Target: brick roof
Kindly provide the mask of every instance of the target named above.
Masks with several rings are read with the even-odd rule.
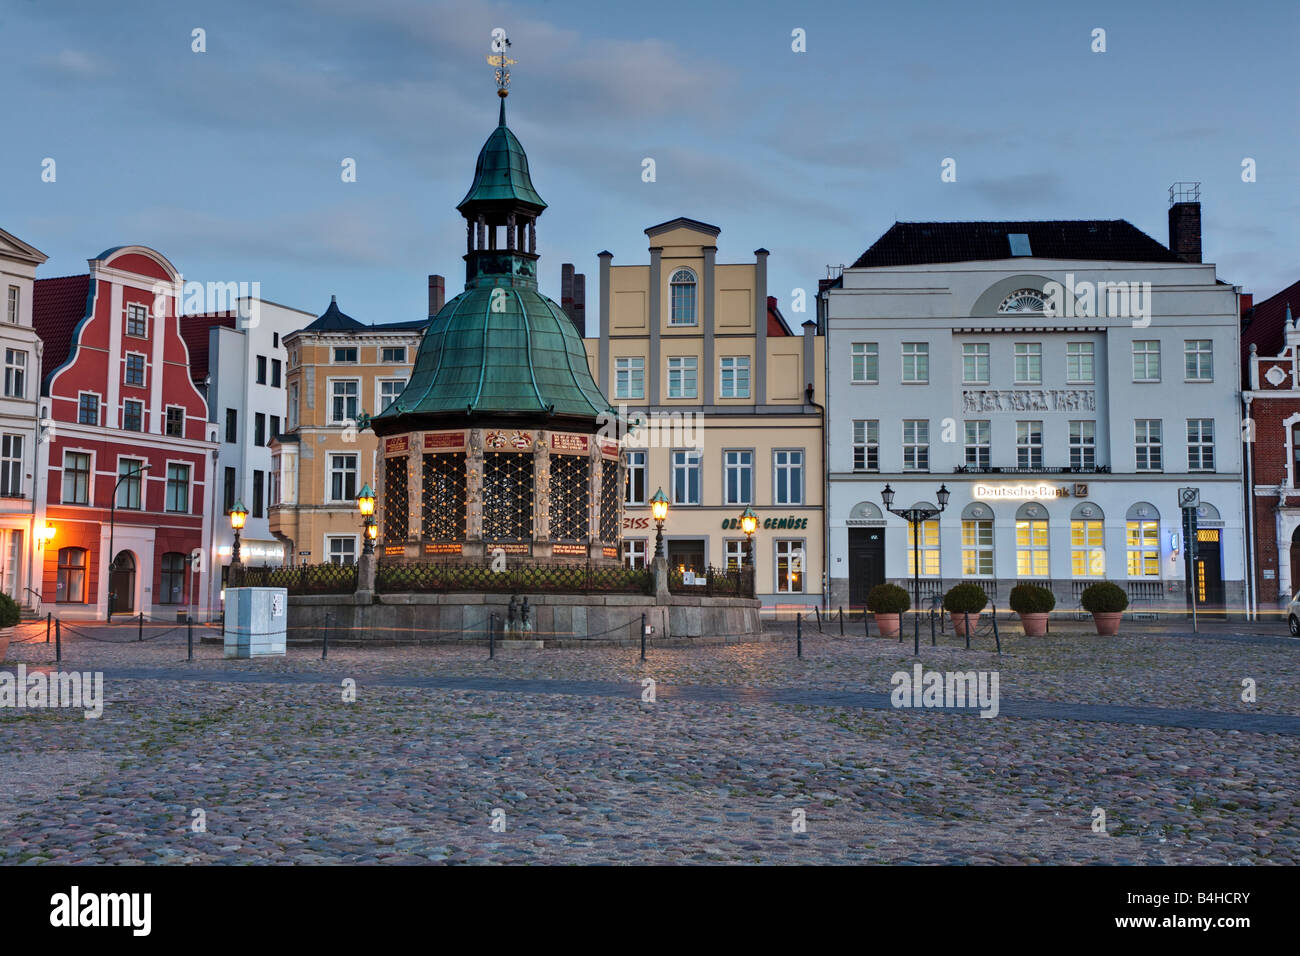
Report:
[[[1274,295],[1255,304],[1244,316],[1241,337],[1243,355],[1248,354],[1249,346],[1254,343],[1260,356],[1273,356],[1279,353],[1284,343],[1284,329],[1287,304],[1291,306],[1293,320],[1300,317],[1300,280]]]
[[[201,385],[209,373],[209,332],[214,327],[235,328],[236,316],[235,312],[225,312],[183,315],[180,322],[180,331],[189,352],[191,380],[195,383]]]
[[[33,303],[33,325],[42,342],[42,393],[45,389],[44,382],[52,372],[66,360],[69,354],[75,329],[88,310],[88,293],[90,286],[90,275],[78,275],[38,279],[34,282]]]
[[[1181,262],[1179,258],[1162,244],[1124,220],[1046,220],[1007,222],[896,222],[853,264],[854,268],[882,267],[955,262],[1001,260],[1013,258],[1008,236],[1012,234],[1028,235],[1031,255],[1036,258],[1138,262]]]
[[[767,336],[772,337],[790,336],[792,333],[778,307],[776,296],[767,296]]]

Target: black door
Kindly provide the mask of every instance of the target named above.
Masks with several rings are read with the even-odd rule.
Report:
[[[885,581],[884,548],[885,528],[849,528],[849,600],[852,608],[865,607],[867,595],[872,588]]]
[[[1195,585],[1198,604],[1210,607],[1222,607],[1224,602],[1224,589],[1222,577],[1221,536],[1220,529],[1199,529],[1195,565]]]

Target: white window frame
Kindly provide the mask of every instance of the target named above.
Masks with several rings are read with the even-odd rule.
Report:
[[[1158,473],[1163,471],[1163,423],[1161,419],[1140,419],[1134,421],[1135,465],[1135,471]],[[1151,461],[1153,448],[1158,462],[1153,468]],[[1147,462],[1143,464],[1142,449],[1145,449]],[[1151,437],[1154,430],[1154,438]]]
[[[1013,344],[1013,380],[1015,385],[1042,385],[1042,342],[1018,342]]]
[[[133,351],[125,351],[123,361],[122,382],[124,387],[137,388],[149,388],[149,366],[147,354]],[[138,357],[141,361],[142,382],[134,383],[129,381],[131,369],[130,363],[132,357]]]
[[[327,381],[329,392],[328,396],[329,404],[329,415],[328,424],[335,426],[355,424],[361,411],[361,378],[340,378],[329,377]],[[351,383],[355,388],[354,398],[356,405],[356,414],[350,417],[335,418],[335,390],[336,385]],[[346,405],[347,396],[343,396],[344,401]]]
[[[1105,529],[1103,520],[1096,518],[1072,518],[1070,522],[1071,576],[1076,579],[1097,578],[1104,579],[1106,575],[1105,550]],[[1095,545],[1088,540],[1095,529],[1100,543]],[[1082,557],[1085,569],[1083,573],[1079,573],[1076,563]],[[1076,533],[1081,529],[1084,537],[1082,544],[1076,542]]]
[[[335,365],[354,366],[360,364],[360,347],[355,345],[351,346],[343,345],[332,345],[330,348],[330,364]],[[356,357],[352,359],[338,359],[338,350],[349,350],[355,353]]]
[[[25,472],[24,461],[25,450],[23,434],[6,432],[0,435],[0,497],[13,498],[26,498],[24,479]],[[16,441],[18,446],[17,455],[14,454],[13,446]],[[7,454],[4,445],[8,444]]]
[[[13,324],[20,324],[21,310],[21,291],[19,286],[13,285],[9,285],[7,290],[6,311],[6,318],[8,323]]]
[[[748,399],[750,395],[751,369],[749,356],[724,356],[719,358],[719,397],[725,399]],[[740,386],[743,375],[743,388]]]
[[[1133,379],[1133,383],[1159,383],[1161,379],[1161,345],[1160,340],[1144,340],[1133,340],[1131,348]],[[1139,358],[1141,362],[1141,369],[1139,370]],[[1154,363],[1154,374],[1151,368]],[[1139,375],[1140,370],[1143,374]]]
[[[994,532],[994,521],[990,518],[963,518],[961,522],[962,548],[962,577],[979,578],[991,578],[995,576],[994,552],[995,543]]]
[[[164,466],[164,491],[163,512],[171,514],[192,514],[194,489],[196,482],[196,470],[195,463],[190,460],[168,459]],[[168,506],[170,502],[171,478],[171,469],[173,465],[186,467],[187,471],[185,507],[183,511],[172,510]]]
[[[669,356],[667,360],[667,399],[698,399],[698,359],[694,356]],[[689,392],[685,389],[687,372],[689,373],[691,385]],[[674,394],[674,378],[676,378],[676,388],[677,394]]]
[[[163,434],[169,437],[173,437],[184,438],[188,418],[186,406],[174,405],[165,405],[163,420]],[[181,431],[179,435],[171,435],[167,432],[168,422],[168,413],[172,410],[179,410],[181,414]]]
[[[800,594],[807,593],[807,580],[808,576],[806,538],[778,538],[773,540],[773,582],[774,592],[780,594]],[[792,571],[797,574],[796,587],[790,588],[790,575]],[[782,569],[784,559],[786,572],[783,580]]]
[[[853,420],[853,470],[857,472],[879,472],[879,429],[880,421],[876,420]]]
[[[1016,518],[1013,525],[1016,556],[1016,577],[1029,580],[1040,579],[1051,579],[1051,562],[1050,543],[1051,527],[1047,518]],[[1029,544],[1022,545],[1019,539],[1019,531],[1022,524],[1028,526]],[[1039,544],[1034,538],[1037,525],[1043,525],[1045,543]],[[1045,558],[1046,569],[1040,573],[1036,568],[1038,554]],[[1021,555],[1027,556],[1029,570],[1024,574],[1021,570]]]
[[[648,451],[642,450],[627,450],[626,475],[624,493],[624,504],[629,505],[637,505],[644,506],[647,501],[648,471]],[[634,499],[631,494],[637,484],[633,478],[634,472],[640,474],[640,495]],[[638,462],[633,460],[639,458]]]
[[[1023,469],[1041,469],[1043,465],[1044,442],[1043,437],[1043,420],[1021,420],[1016,422],[1016,429],[1017,467]]]
[[[669,278],[669,325],[674,327],[681,326],[698,326],[699,300],[699,284],[698,277],[693,270],[685,267],[678,267],[673,270]],[[677,287],[690,288],[690,313],[689,318],[678,318],[678,298],[676,292]],[[678,281],[678,277],[683,274],[688,275],[690,281]]]
[[[929,383],[929,342],[902,342],[901,347],[901,380],[903,384],[916,384],[920,385]]]
[[[648,538],[628,538],[624,537],[622,541],[621,558],[625,566],[635,569],[645,569],[648,565]]]
[[[902,432],[903,471],[916,472],[929,472],[929,419],[904,419],[901,424]],[[911,433],[909,438],[909,425]]]
[[[4,394],[5,398],[25,399],[27,390],[28,353],[25,349],[5,348]],[[14,390],[11,386],[16,379],[19,387]]]
[[[93,423],[81,422],[82,400],[83,396],[93,395],[96,400],[95,416],[96,421],[92,424],[98,428],[103,420],[103,410],[104,406],[103,395],[97,392],[86,390],[82,390],[77,393],[75,420],[76,424],[84,424],[89,425]]]
[[[964,461],[967,468],[986,470],[991,468],[991,420],[965,420],[963,424],[964,450]]]
[[[785,507],[796,507],[803,506],[806,498],[806,478],[807,456],[803,448],[778,448],[773,450],[772,464],[773,470],[773,504]],[[796,499],[789,496],[791,475],[798,475],[799,493]],[[793,461],[793,456],[797,456],[797,464]],[[785,476],[783,490],[783,475]],[[784,461],[781,456],[786,456]]]
[[[1189,383],[1205,383],[1214,381],[1213,352],[1213,341],[1209,339],[1190,339],[1184,341],[1184,382]],[[1188,369],[1189,360],[1193,360],[1194,369]]]
[[[1215,420],[1211,418],[1191,418],[1186,420],[1187,428],[1187,453],[1188,471],[1212,473],[1216,467],[1215,444]],[[1195,437],[1193,433],[1194,422],[1196,427]],[[1207,456],[1209,461],[1206,465]]]
[[[360,552],[360,534],[346,534],[330,533],[323,535],[323,553],[326,563],[344,566],[357,564]],[[331,547],[331,542],[336,540],[341,541],[347,541],[351,543],[350,562],[334,561],[334,553]]]
[[[734,506],[753,505],[755,498],[755,486],[756,476],[754,464],[755,454],[754,449],[722,449],[723,475],[722,492],[724,505]],[[733,499],[731,495],[731,479],[734,472],[736,479],[738,496]],[[748,495],[744,496],[742,488],[747,475],[748,482]]]
[[[144,471],[137,476],[139,484],[139,505],[133,509],[129,504],[123,504],[119,500],[115,507],[124,510],[143,511],[147,502],[146,493],[146,483],[148,472]],[[133,462],[137,467],[146,465],[148,460],[132,455],[118,455],[116,466],[115,484],[125,476],[122,470],[123,462]],[[131,485],[128,480],[117,485],[118,496]]]
[[[962,384],[986,384],[990,383],[991,367],[991,351],[989,343],[962,343]],[[981,363],[983,375],[981,375]]]
[[[1126,520],[1125,531],[1126,572],[1129,579],[1160,578],[1160,523],[1158,519]],[[1149,546],[1145,543],[1148,530],[1152,530],[1153,543]],[[1135,565],[1139,570],[1138,574],[1132,573]],[[1135,532],[1137,544],[1134,544]],[[1147,559],[1152,559],[1149,565]]]
[[[615,399],[634,400],[645,400],[645,356],[623,356],[615,358]]]
[[[1096,469],[1096,422],[1092,420],[1070,420],[1069,425],[1069,443],[1070,467],[1080,469]]]
[[[1074,341],[1066,343],[1066,380],[1068,384],[1095,384],[1095,343],[1088,341]]]
[[[851,345],[851,384],[879,384],[879,346],[877,342],[858,342]]]
[[[696,507],[702,503],[703,491],[703,453],[697,449],[673,449],[670,453],[670,481],[672,505]],[[677,495],[678,485],[677,477],[679,470],[687,474],[686,489],[690,486],[689,475],[692,470],[695,474],[696,501],[680,500]],[[679,461],[679,456],[683,456]]]
[[[407,365],[408,346],[402,345],[400,346],[380,346],[381,364],[388,365]],[[400,350],[401,354],[400,358],[390,358],[385,353],[394,350]]]
[[[937,517],[919,523],[917,530],[917,542],[919,546],[921,565],[919,577],[926,578],[941,577],[941,569],[940,526]],[[913,548],[912,528],[908,527],[905,534],[906,556],[906,572],[908,577],[913,576],[917,549]]]
[[[140,399],[136,399],[124,398],[121,411],[121,430],[139,433],[145,433],[147,430],[146,411],[146,403]],[[127,427],[128,416],[127,412],[130,405],[139,406],[139,417],[140,429],[132,429]]]
[[[326,459],[324,501],[329,504],[354,503],[356,494],[362,487],[361,477],[362,469],[361,452],[331,450],[326,453]],[[333,491],[334,483],[333,479],[336,472],[343,474],[342,488],[346,493],[346,479],[347,469],[336,468],[335,459],[342,457],[351,457],[354,461],[354,487],[352,496],[335,497]]]
[[[95,502],[94,494],[96,459],[95,452],[91,449],[81,448],[64,448],[60,467],[60,500],[58,504],[89,507]],[[86,502],[70,501],[63,497],[66,489],[67,459],[70,454],[86,455],[89,462],[86,483]]]
[[[123,336],[141,339],[149,339],[150,316],[150,307],[141,303],[126,303],[123,312]],[[144,333],[131,332],[131,326],[133,316],[143,312]]]
[[[376,414],[378,414],[388,407],[384,402],[384,386],[396,384],[398,387],[396,392],[393,396],[393,402],[397,399],[406,386],[408,379],[388,377],[377,379],[375,385],[376,390],[374,408],[377,409]]]

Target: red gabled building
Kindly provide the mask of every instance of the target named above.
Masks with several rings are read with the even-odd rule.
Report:
[[[167,258],[143,246],[113,247],[89,262],[90,274],[36,280],[32,321],[43,342],[41,416],[48,423],[39,466],[48,477],[38,490],[38,510],[54,536],[46,543],[42,590],[45,603],[58,605],[56,613],[104,617],[110,609],[121,614],[139,613],[174,620],[177,612],[196,611],[197,619],[208,619],[212,609],[201,605],[207,567],[196,571],[190,559],[196,548],[205,552],[212,525],[211,469],[216,443],[204,398],[191,379],[188,349],[179,329],[178,308],[182,278]]]

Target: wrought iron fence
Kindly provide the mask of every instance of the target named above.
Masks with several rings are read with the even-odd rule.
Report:
[[[226,587],[284,587],[292,594],[351,594],[357,590],[358,570],[355,564],[326,564],[277,567],[253,566],[240,564],[230,566]]]
[[[724,569],[710,567],[704,572],[693,572],[669,568],[669,592],[676,594],[692,594],[700,596],[728,596],[754,598],[754,576],[752,568]]]
[[[654,593],[653,573],[647,569],[633,569],[622,566],[595,566],[587,564],[543,565],[524,565],[495,572],[490,566],[446,563],[386,563],[380,560],[376,569],[376,592],[383,593],[477,591],[504,593],[618,593],[650,595]]]

